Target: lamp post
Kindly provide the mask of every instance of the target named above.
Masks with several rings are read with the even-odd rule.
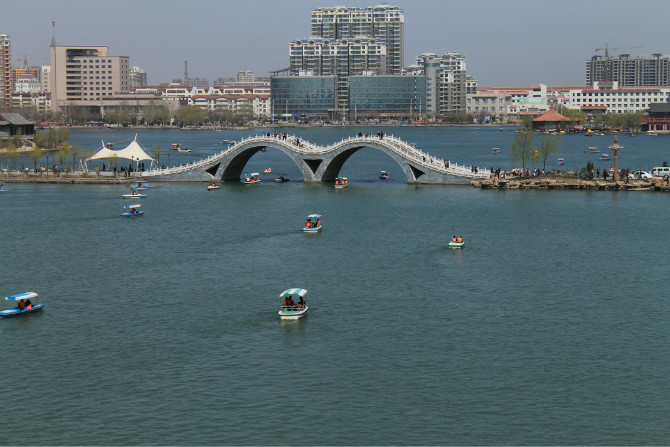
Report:
[[[624,148],[620,145],[618,144],[618,140],[615,136],[614,144],[610,146],[608,148],[614,152],[614,170],[613,179],[616,183],[618,176],[618,151]]]

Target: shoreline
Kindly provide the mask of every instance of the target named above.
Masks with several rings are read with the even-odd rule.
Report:
[[[573,177],[558,178],[554,176],[541,176],[533,178],[492,178],[481,181],[471,181],[470,186],[484,190],[595,190],[618,191],[649,191],[670,192],[670,181],[659,177],[648,180],[635,180],[628,182],[597,179],[593,180],[585,180]],[[18,184],[119,184],[134,183],[138,181],[150,181],[146,177],[139,175],[134,175],[130,177],[116,176],[111,172],[102,172],[98,174],[94,172],[62,173],[38,174],[32,172],[11,174],[5,173],[0,174],[0,182]],[[163,183],[205,183],[209,180],[174,180],[154,179],[153,181]],[[446,184],[431,184],[422,185],[431,185],[454,186]]]

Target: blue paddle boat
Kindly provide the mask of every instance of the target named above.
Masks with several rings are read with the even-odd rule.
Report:
[[[145,182],[139,181],[137,185],[135,186],[131,186],[132,189],[149,189],[152,187],[150,186],[145,184]]]
[[[124,208],[130,210],[121,214],[120,215],[120,216],[125,217],[138,217],[143,215],[143,212],[138,209],[142,206],[139,204],[130,204],[132,205],[128,205],[124,206]]]
[[[380,172],[380,179],[389,179],[389,171],[383,170],[381,171]]]
[[[4,192],[9,191],[9,188],[5,187],[4,184],[5,183],[0,182],[0,192]]]
[[[26,292],[20,294],[9,296],[5,298],[6,300],[19,302],[17,307],[1,311],[0,312],[0,317],[11,317],[35,313],[43,309],[44,305],[42,304],[31,304],[30,299],[38,296],[38,294],[34,292]]]

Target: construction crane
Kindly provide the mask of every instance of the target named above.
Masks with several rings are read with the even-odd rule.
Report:
[[[28,65],[28,61],[47,61],[50,59],[28,59],[27,56],[22,57],[24,58],[16,58],[16,61],[19,62],[23,61],[23,67],[27,67]]]
[[[596,52],[601,51],[605,51],[604,55],[605,59],[609,59],[609,55],[608,50],[609,50],[607,42],[605,48],[596,48],[595,50]],[[633,46],[629,47],[618,47],[612,48],[612,50],[627,49],[640,48],[644,48],[641,46]]]

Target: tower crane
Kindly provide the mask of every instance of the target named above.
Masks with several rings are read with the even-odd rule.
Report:
[[[609,50],[607,42],[605,48],[596,48],[595,50],[596,52],[601,51],[605,51],[604,55],[605,59],[609,59],[609,55],[608,50]],[[612,48],[612,50],[627,49],[640,48],[644,48],[641,46],[633,46],[629,47],[618,47]]]

